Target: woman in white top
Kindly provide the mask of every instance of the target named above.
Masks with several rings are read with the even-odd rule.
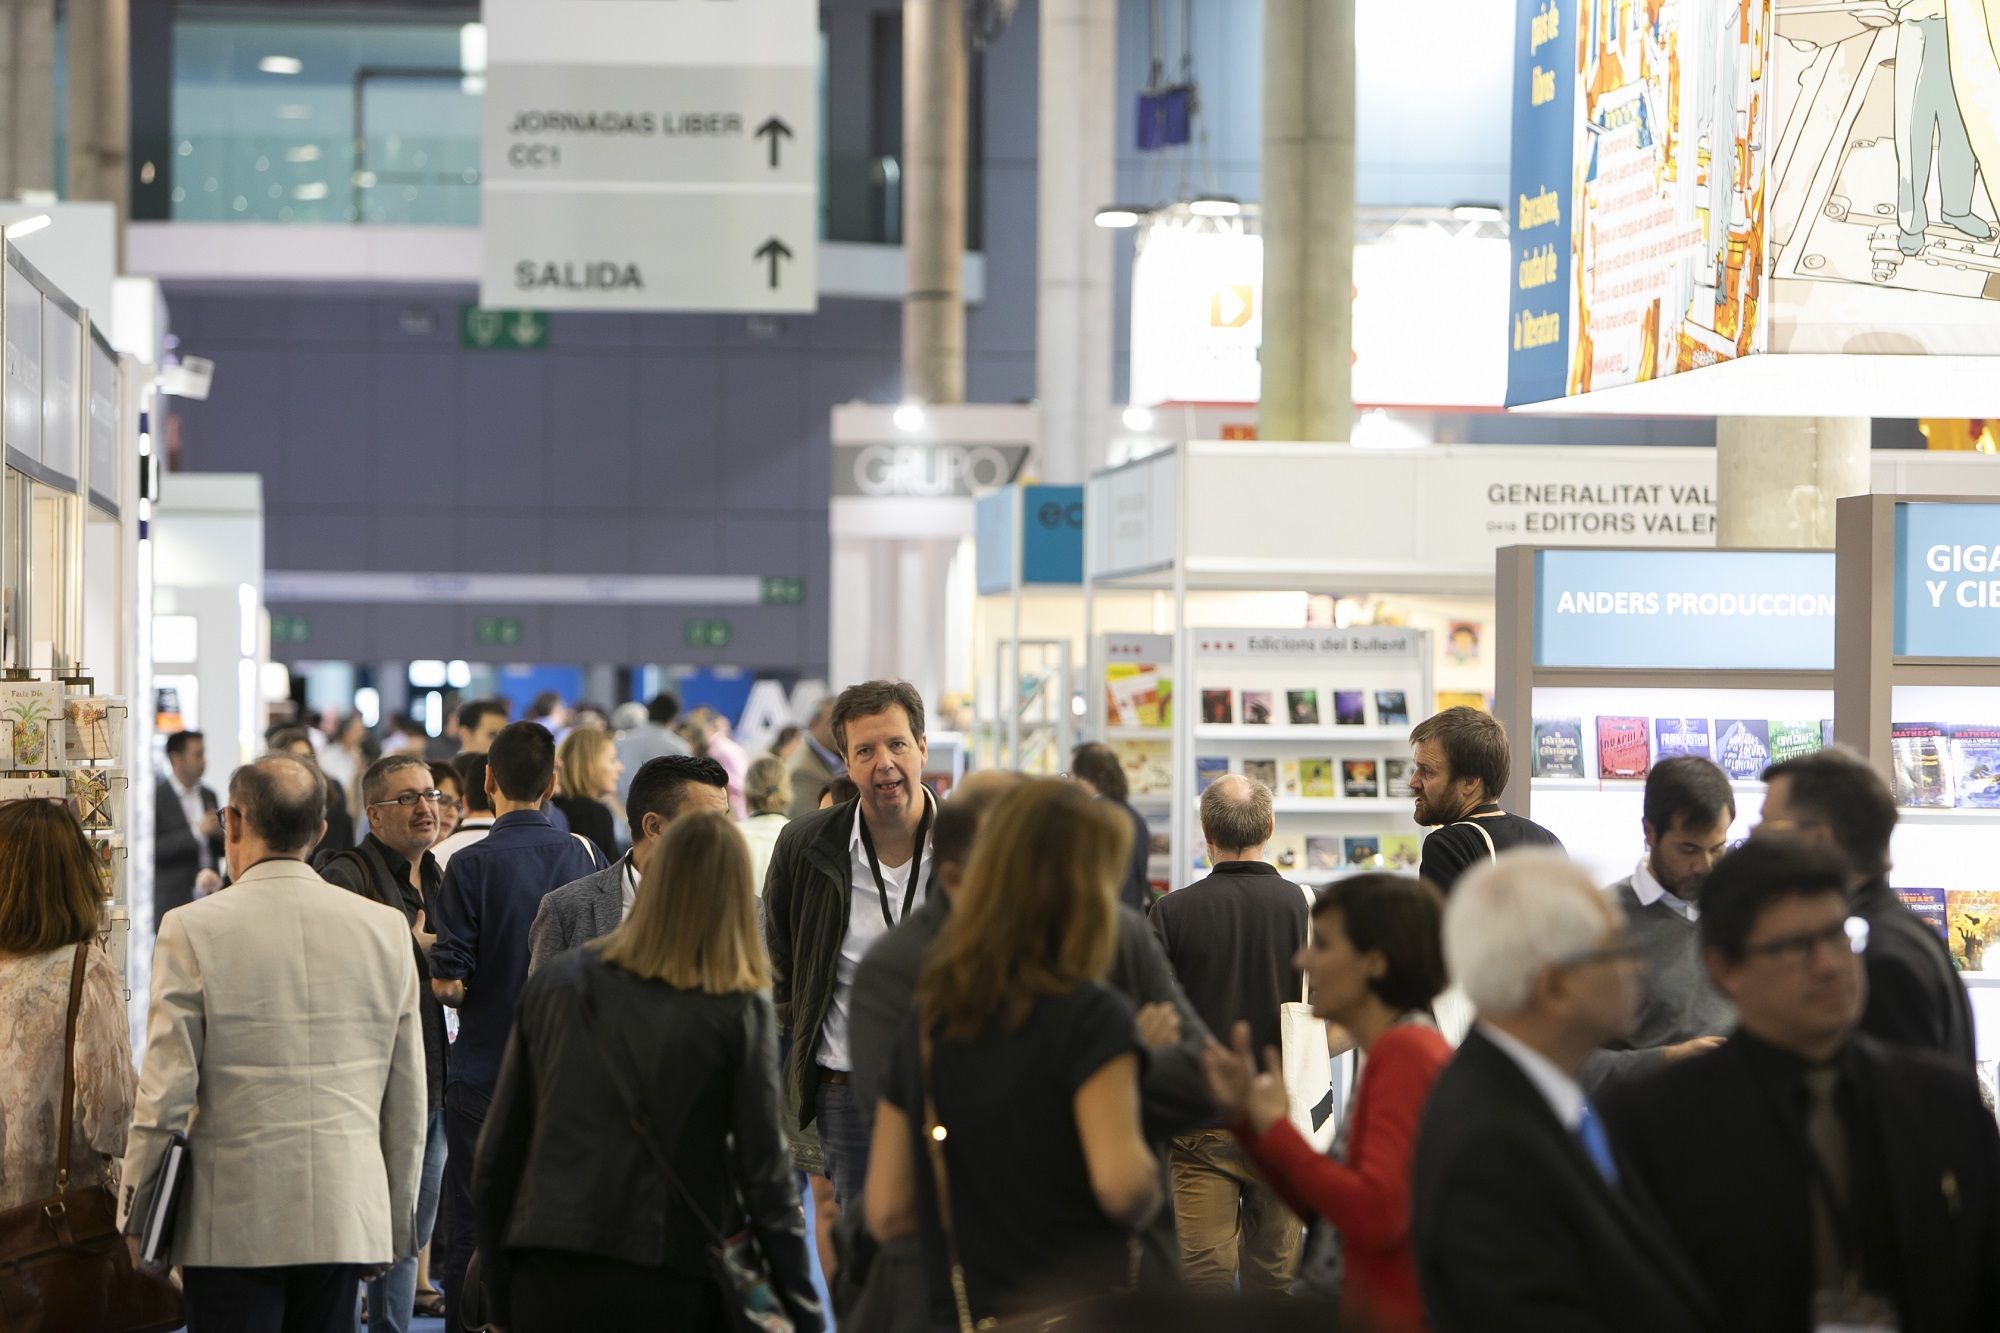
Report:
[[[752,763],[744,776],[744,794],[748,817],[738,823],[751,852],[755,891],[761,896],[768,867],[780,832],[787,825],[792,792],[789,769],[783,760],[767,754]]]

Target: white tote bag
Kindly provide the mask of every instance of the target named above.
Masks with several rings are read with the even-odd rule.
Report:
[[[1291,1121],[1318,1152],[1324,1153],[1331,1147],[1337,1128],[1332,1077],[1332,1066],[1325,1022],[1314,1016],[1309,1000],[1309,980],[1302,975],[1301,1000],[1281,1005],[1281,1059]],[[1299,885],[1308,902],[1308,932],[1312,929],[1310,913],[1314,898],[1311,888]]]
[[[1447,989],[1434,999],[1432,1008],[1437,1030],[1454,1049],[1460,1044],[1474,1022],[1475,1008],[1454,981]],[[1497,851],[1487,830],[1477,820],[1466,820],[1459,823],[1474,828],[1486,846],[1489,860],[1497,860]]]

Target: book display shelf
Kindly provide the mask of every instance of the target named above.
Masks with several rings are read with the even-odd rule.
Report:
[[[1832,552],[1508,547],[1499,553],[1499,663],[1497,710],[1512,743],[1512,769],[1502,805],[1555,831],[1570,854],[1602,886],[1627,877],[1645,852],[1641,824],[1645,779],[1653,764],[1678,754],[1701,754],[1725,768],[1736,793],[1732,839],[1744,837],[1762,809],[1762,771],[1782,759],[1819,749],[1834,736],[1834,558]]]
[[[1104,634],[1092,639],[1090,675],[1095,731],[1118,755],[1127,778],[1129,803],[1148,821],[1151,837],[1149,878],[1157,892],[1171,888],[1174,791],[1174,637],[1161,634]]]
[[[1889,882],[1909,906],[1944,936],[1973,1001],[1980,1078],[1994,1088],[2000,1060],[2000,860],[1992,855],[2000,830],[2000,500],[1874,495],[1838,501],[1838,592],[1837,738],[1868,757],[1888,777],[1899,807]]]

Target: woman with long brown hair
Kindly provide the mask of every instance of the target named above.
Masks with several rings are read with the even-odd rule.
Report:
[[[1103,983],[1116,951],[1116,903],[1130,836],[1120,812],[1070,782],[1026,782],[986,816],[950,917],[919,980],[917,1017],[897,1048],[878,1108],[866,1187],[868,1225],[884,1241],[921,1230],[930,1278],[932,1321],[946,1327],[1019,1314],[1115,1289],[1132,1281],[1132,1236],[1160,1204],[1159,1171],[1141,1130],[1138,1081],[1140,1045],[1129,1003]]]
[[[630,917],[605,939],[555,957],[528,979],[473,1167],[475,1211],[491,1321],[514,1332],[626,1327],[640,1310],[658,1327],[700,1333],[734,1328],[708,1256],[722,1239],[750,1230],[771,1274],[768,1294],[804,1333],[818,1333],[824,1322],[811,1286],[802,1212],[780,1123],[777,1028],[744,841],[729,817],[686,814],[672,823],[644,872]]]
[[[72,1189],[111,1181],[125,1149],[135,1090],[128,1026],[122,1003],[122,984],[106,952],[96,944],[103,894],[90,845],[67,805],[26,799],[0,805],[0,1128],[0,1209],[16,1207],[50,1194],[57,1170],[66,1026],[73,970],[81,947],[83,979],[75,1039],[75,1106],[70,1167]]]

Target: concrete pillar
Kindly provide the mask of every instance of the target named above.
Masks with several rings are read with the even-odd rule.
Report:
[[[1039,13],[1037,396],[1041,407],[1040,476],[1049,483],[1081,483],[1100,462],[1112,390],[1112,243],[1110,234],[1094,225],[1095,210],[1113,201],[1115,188],[1116,7],[1098,0],[1043,0]]]
[[[1351,423],[1352,297],[1355,179],[1355,0],[1264,0],[1262,214],[1264,252],[1262,374],[1258,435],[1267,440],[1346,441]]]
[[[5,14],[0,19],[0,38],[7,46],[0,54],[0,78],[6,81],[0,92],[0,114],[6,122],[0,126],[0,198],[19,196],[24,191],[54,191],[54,0],[6,0]]]
[[[965,313],[962,277],[966,238],[967,166],[967,75],[964,7],[960,0],[904,0],[904,210],[903,233],[908,279],[903,328],[904,396],[926,404],[952,404],[964,401],[965,359]]]
[[[112,202],[118,213],[119,268],[123,268],[123,222],[127,218],[129,121],[128,76],[129,28],[127,0],[66,0],[68,54],[67,198]]]
[[[1717,546],[1829,549],[1835,544],[1835,500],[1869,492],[1872,424],[1868,418],[1723,417],[1717,421]]]

